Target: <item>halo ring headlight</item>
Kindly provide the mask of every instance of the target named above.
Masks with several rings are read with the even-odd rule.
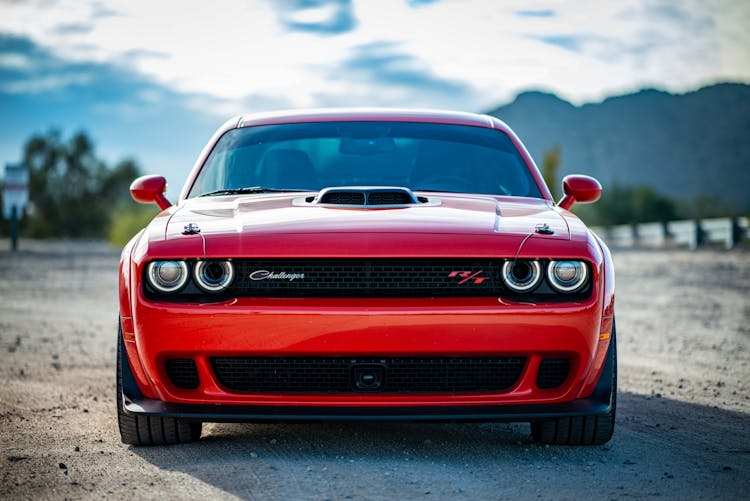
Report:
[[[588,270],[586,265],[581,261],[568,260],[558,261],[553,260],[548,264],[547,271],[547,277],[552,287],[559,292],[573,292],[579,289],[586,283],[588,275]]]
[[[504,261],[502,268],[502,276],[503,282],[511,291],[520,293],[529,292],[538,286],[542,278],[541,266],[537,260],[518,260],[517,259]]]
[[[185,286],[189,277],[189,271],[187,265],[184,261],[168,260],[162,260],[158,261],[152,261],[147,268],[147,276],[150,285],[160,292],[167,293],[177,292]]]
[[[194,268],[194,278],[197,285],[206,292],[215,293],[224,291],[231,283],[234,277],[234,268],[231,261],[210,260],[206,261],[197,261]]]

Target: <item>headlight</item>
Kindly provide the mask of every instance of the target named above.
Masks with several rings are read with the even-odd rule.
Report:
[[[540,283],[542,276],[541,267],[538,261],[532,260],[508,260],[503,263],[502,272],[502,278],[505,285],[514,292],[528,292],[535,288]]]
[[[553,288],[561,292],[572,292],[577,290],[585,284],[587,279],[587,267],[582,261],[551,261],[548,266],[547,271],[548,280]]]
[[[198,286],[206,292],[220,292],[226,289],[231,283],[234,277],[234,267],[230,261],[215,261],[200,261],[196,262],[194,270],[194,278]]]
[[[154,261],[148,264],[147,275],[150,285],[160,292],[169,293],[179,291],[186,283],[189,276],[189,271],[185,261]]]

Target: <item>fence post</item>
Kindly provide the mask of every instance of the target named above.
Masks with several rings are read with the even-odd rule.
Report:
[[[11,209],[10,234],[11,251],[17,251],[17,244],[19,229],[18,213],[17,206],[13,205]]]
[[[744,230],[740,224],[738,217],[731,217],[731,246],[730,248],[735,246],[740,243],[744,236]]]
[[[695,250],[696,248],[701,246],[705,243],[706,237],[706,233],[703,229],[701,225],[701,220],[697,219],[694,221],[695,235],[695,246],[690,250]]]

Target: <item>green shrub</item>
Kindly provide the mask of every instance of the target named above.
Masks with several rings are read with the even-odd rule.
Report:
[[[121,210],[115,211],[112,215],[108,233],[108,240],[110,244],[116,247],[122,247],[137,233],[149,223],[159,211],[155,206],[149,206],[129,205]]]

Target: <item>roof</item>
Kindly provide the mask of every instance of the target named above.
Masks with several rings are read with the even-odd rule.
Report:
[[[430,123],[438,123],[498,128],[497,120],[490,116],[471,113],[427,109],[375,108],[331,108],[327,109],[317,109],[293,110],[243,115],[237,118],[237,127],[307,122],[360,121],[421,122]]]

